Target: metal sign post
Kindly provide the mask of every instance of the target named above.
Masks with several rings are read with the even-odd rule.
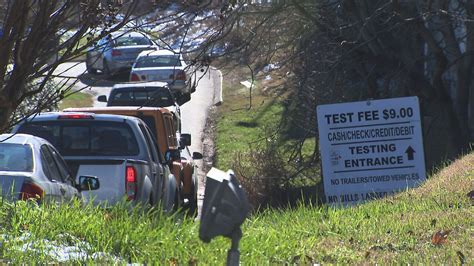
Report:
[[[238,181],[232,170],[226,172],[213,168],[207,173],[205,193],[202,210],[201,218],[201,222],[199,230],[199,236],[203,241],[207,243],[217,236],[224,236],[231,239],[231,247],[228,251],[227,261],[226,266],[238,266],[240,263],[239,243],[242,237],[242,232],[240,227],[246,218],[250,208],[246,193]]]

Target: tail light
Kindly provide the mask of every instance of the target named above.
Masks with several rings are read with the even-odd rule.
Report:
[[[173,78],[176,80],[186,80],[186,74],[184,70],[179,70],[176,72],[175,73],[174,77],[170,77]]]
[[[23,200],[34,199],[38,201],[44,198],[44,192],[42,188],[37,185],[33,183],[28,182],[24,182],[21,189],[19,197],[20,200]]]
[[[132,75],[131,73],[130,81],[139,81],[140,80],[138,75],[134,73]]]
[[[119,50],[112,49],[114,50],[111,51],[111,55],[114,56],[121,56],[122,54],[123,53]]]
[[[94,119],[93,115],[83,114],[63,114],[58,116],[57,119]]]
[[[126,178],[125,176],[126,185],[125,183],[126,188],[127,200],[133,200],[136,198],[137,192],[137,186],[138,188],[137,181],[136,171],[135,168],[132,166],[127,166],[126,169]]]

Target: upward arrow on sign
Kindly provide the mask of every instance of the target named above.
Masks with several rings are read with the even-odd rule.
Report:
[[[414,159],[414,155],[415,151],[410,145],[406,150],[405,152],[407,155],[408,160],[412,160]]]

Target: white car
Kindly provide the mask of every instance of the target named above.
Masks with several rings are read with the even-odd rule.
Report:
[[[33,199],[39,202],[59,202],[68,201],[75,197],[81,197],[80,190],[94,190],[99,188],[99,182],[97,177],[87,176],[81,176],[77,185],[75,180],[61,155],[49,142],[42,138],[25,134],[2,134],[0,137],[0,185],[2,198],[12,200],[22,200]]]
[[[180,54],[167,50],[159,50],[157,51],[144,51],[140,53],[132,67],[130,74],[130,81],[158,81],[167,82],[171,90],[175,95],[177,99],[182,99],[187,102],[191,97],[191,93],[195,91],[196,85],[196,75],[185,62]]]

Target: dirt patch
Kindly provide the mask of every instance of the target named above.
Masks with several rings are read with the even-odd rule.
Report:
[[[216,125],[216,121],[218,113],[218,107],[212,106],[209,111],[202,139],[203,149],[203,166],[201,170],[204,172],[202,177],[204,183],[205,175],[212,167],[213,163],[215,159],[215,148],[214,141],[215,143]]]
[[[199,185],[198,186],[198,219],[200,218],[203,201],[204,197],[205,187],[205,181],[207,172],[212,168],[215,157],[215,147],[216,121],[218,110],[217,106],[212,106],[209,111],[204,131],[202,136],[203,154],[203,160],[202,167],[198,168]]]
[[[215,89],[213,102],[216,104],[209,108],[203,133],[202,134],[202,140],[203,161],[202,166],[198,170],[199,183],[198,188],[198,218],[200,217],[202,205],[204,197],[204,193],[206,174],[212,167],[215,160],[215,148],[216,126],[217,119],[218,113],[218,106],[220,106],[222,102],[222,97],[223,96],[219,95],[222,88],[222,85],[220,81],[221,76],[220,76],[218,71],[213,70],[212,74],[214,78],[214,85]]]

